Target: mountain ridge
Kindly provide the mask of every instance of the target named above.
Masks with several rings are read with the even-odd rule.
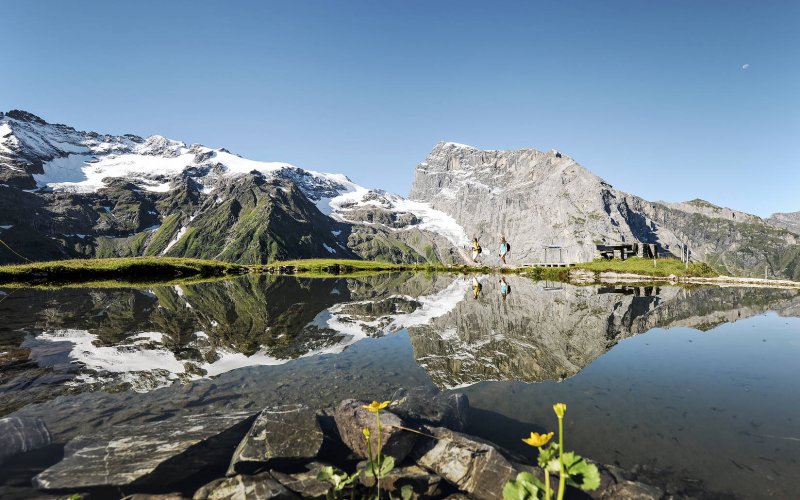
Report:
[[[112,135],[78,131],[66,125],[50,123],[27,111],[15,110],[0,114],[0,238],[30,260],[87,257],[159,255],[213,258],[242,263],[262,263],[291,258],[328,257],[453,264],[466,262],[470,238],[478,237],[486,250],[480,259],[486,264],[500,263],[491,248],[504,234],[514,246],[509,263],[524,264],[553,260],[555,256],[544,254],[546,244],[562,247],[558,258],[568,262],[593,260],[596,245],[612,243],[656,243],[666,255],[680,256],[688,246],[692,260],[703,260],[725,273],[800,279],[800,238],[787,221],[762,218],[697,199],[682,203],[652,202],[617,189],[567,155],[555,150],[483,150],[459,143],[440,141],[416,168],[409,198],[357,185],[346,176],[303,169],[289,163],[252,161],[225,150],[172,140],[162,136]],[[19,262],[19,258],[0,247],[1,263]]]

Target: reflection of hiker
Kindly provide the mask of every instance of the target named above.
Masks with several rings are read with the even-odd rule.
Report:
[[[477,278],[478,277],[473,277],[472,284],[473,297],[477,300],[479,296],[482,289],[482,285]]]
[[[501,237],[500,252],[499,256],[502,261],[503,264],[506,264],[506,255],[510,250],[510,244],[506,241],[505,237]]]
[[[472,245],[472,257],[473,263],[477,263],[477,259],[478,255],[482,253],[482,249],[479,243],[478,242],[477,238],[473,238]]]
[[[511,291],[511,288],[507,281],[505,276],[502,276],[500,280],[500,288],[502,299],[504,302],[506,300],[507,296]]]

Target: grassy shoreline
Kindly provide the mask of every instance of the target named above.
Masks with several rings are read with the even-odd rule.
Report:
[[[211,260],[165,257],[121,258],[69,260],[0,266],[0,283],[23,285],[60,285],[96,283],[106,285],[121,284],[167,283],[178,281],[209,279],[249,273],[289,274],[306,277],[359,276],[376,273],[393,272],[441,272],[465,274],[523,274],[531,278],[541,280],[568,281],[570,272],[576,270],[592,273],[597,277],[604,272],[624,273],[649,278],[662,278],[672,275],[682,278],[689,277],[713,277],[719,275],[705,264],[692,264],[688,266],[676,259],[660,259],[654,267],[652,260],[633,258],[627,260],[597,261],[578,264],[567,268],[470,266],[466,265],[450,266],[422,264],[403,264],[386,262],[336,259],[314,259],[282,261],[261,265],[243,265]]]
[[[195,278],[210,278],[247,273],[251,269],[247,266],[218,261],[182,258],[162,257],[136,257],[132,258],[83,259],[40,262],[26,264],[0,266],[0,283],[33,284],[61,284],[94,282],[98,283],[107,282],[139,284],[153,282],[165,282]]]

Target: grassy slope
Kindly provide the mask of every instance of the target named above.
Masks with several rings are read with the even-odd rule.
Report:
[[[653,260],[633,257],[624,261],[615,259],[611,260],[598,259],[592,262],[577,264],[575,268],[598,272],[610,271],[611,272],[636,274],[646,276],[668,276],[672,274],[676,276],[708,277],[719,275],[711,267],[703,263],[690,263],[688,267],[678,259],[658,259],[654,267]]]

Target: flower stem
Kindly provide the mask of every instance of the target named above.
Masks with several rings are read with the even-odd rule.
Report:
[[[544,472],[545,478],[545,500],[550,500],[551,498],[550,483],[550,475],[546,468],[545,468]]]
[[[366,441],[367,441],[369,460],[369,464],[374,476],[377,477],[375,466],[375,462],[374,462],[371,444],[371,438],[367,437],[365,437]]]
[[[376,482],[377,494],[378,500],[380,500],[380,472],[382,468],[382,432],[380,418],[380,409],[376,413],[377,424],[378,434],[378,449],[377,453],[378,473],[375,477],[376,477]]]
[[[563,458],[564,449],[563,438],[563,417],[559,416],[558,418],[559,434],[559,464],[560,468],[559,483],[559,488],[557,496],[557,500],[563,500],[566,484],[565,486],[566,476]]]

